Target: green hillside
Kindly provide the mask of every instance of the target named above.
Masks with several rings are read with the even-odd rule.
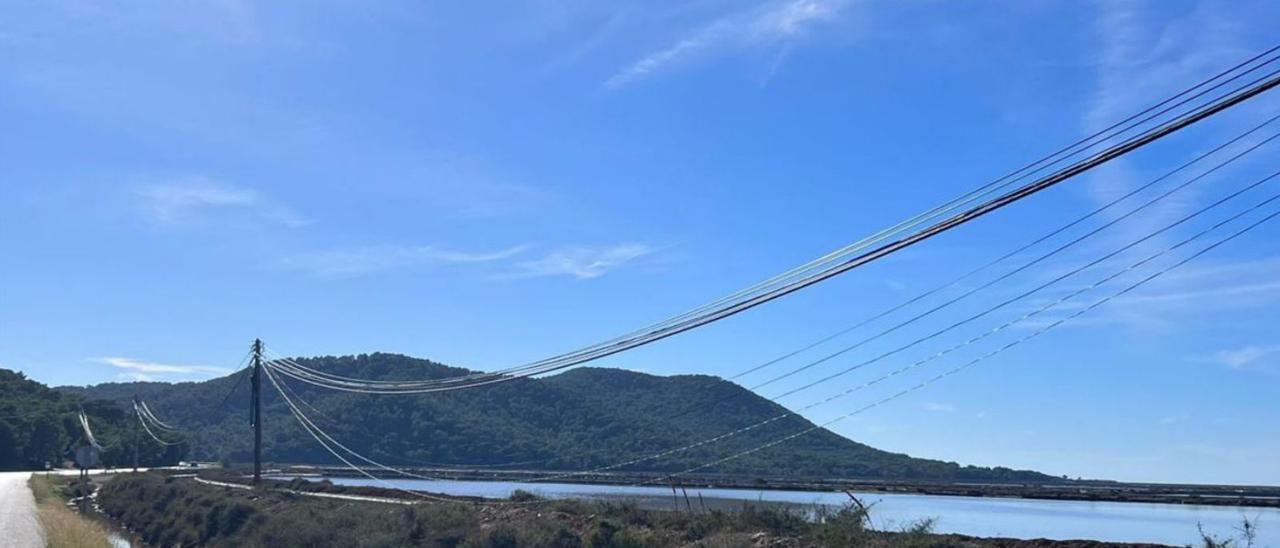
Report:
[[[84,444],[84,436],[77,419],[79,410],[83,409],[88,418],[95,437],[103,447],[100,460],[107,466],[121,466],[132,463],[134,415],[131,410],[118,402],[95,399],[51,389],[16,372],[0,369],[0,470],[27,469],[41,469],[47,466],[59,466],[73,457],[75,449]],[[140,437],[139,462],[144,465],[176,463],[186,451],[183,445],[164,447]]]
[[[694,442],[762,421],[784,412],[783,408],[732,383],[713,377],[696,375],[661,377],[615,369],[581,368],[543,379],[520,379],[476,389],[412,396],[370,396],[315,389],[302,383],[290,384],[313,408],[306,408],[310,417],[341,442],[373,458],[394,465],[502,466],[523,469],[574,470],[603,466]],[[1036,472],[963,466],[881,451],[823,430],[705,471],[758,476],[817,476],[826,478],[919,479],[986,481],[1054,481]],[[114,383],[66,391],[123,402],[140,393],[162,418],[193,430],[192,458],[246,461],[251,453],[246,370],[231,376],[200,383]],[[436,378],[464,374],[468,371],[402,355],[380,354],[299,359],[304,365],[340,375],[376,379]],[[282,462],[337,463],[300,428],[268,383],[265,395],[265,459]],[[811,422],[792,416],[694,450],[620,469],[624,471],[678,471],[808,428]]]

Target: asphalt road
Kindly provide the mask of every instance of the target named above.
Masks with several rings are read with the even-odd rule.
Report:
[[[31,475],[31,472],[0,472],[0,543],[15,548],[40,548],[44,546],[41,529],[38,522],[35,501],[27,483]]]

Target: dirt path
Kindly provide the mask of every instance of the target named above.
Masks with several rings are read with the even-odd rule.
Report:
[[[44,544],[38,520],[34,498],[28,486],[31,472],[0,472],[0,536],[5,546],[11,546],[15,548],[41,548]]]

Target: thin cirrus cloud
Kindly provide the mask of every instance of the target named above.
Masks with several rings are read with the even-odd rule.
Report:
[[[330,250],[296,255],[279,260],[275,266],[282,270],[303,272],[320,279],[347,279],[399,270],[452,265],[498,265],[492,279],[510,279],[563,276],[579,279],[597,278],[656,252],[655,248],[646,244],[628,243],[610,246],[568,246],[557,248],[535,258],[528,257],[531,246],[523,245],[482,252],[463,251],[435,246],[382,245],[356,248]]]
[[[597,278],[625,265],[632,263],[644,257],[652,255],[657,251],[654,247],[638,242],[618,245],[601,247],[591,246],[574,246],[557,249],[537,259],[518,262],[514,265],[516,270],[500,277],[513,278],[524,278],[558,276],[567,276],[579,279],[588,279]]]
[[[1101,130],[1163,98],[1167,91],[1181,89],[1243,59],[1250,50],[1236,29],[1240,25],[1239,15],[1227,13],[1207,5],[1197,7],[1180,17],[1153,25],[1148,14],[1160,4],[1135,2],[1105,2],[1099,4],[1100,13],[1095,22],[1101,46],[1088,57],[1095,65],[1096,90],[1085,111],[1082,124],[1089,131]],[[1088,180],[1088,194],[1097,203],[1106,203],[1128,192],[1153,176],[1128,159],[1121,158],[1098,170]],[[1130,239],[1173,220],[1205,201],[1193,188],[1154,206],[1149,213],[1129,222],[1112,232],[1117,239]],[[1237,149],[1224,152],[1229,155],[1254,143],[1240,143]],[[1160,245],[1167,237],[1153,239],[1150,245]],[[1109,216],[1121,214],[1114,210]]]
[[[199,176],[191,176],[165,182],[141,186],[134,191],[143,209],[155,222],[168,225],[183,225],[208,220],[220,215],[239,215],[266,222],[292,227],[306,226],[310,221],[289,207],[274,200],[259,191]]]
[[[285,270],[302,271],[321,279],[334,279],[351,278],[394,270],[437,265],[491,263],[511,258],[524,252],[528,246],[521,245],[494,251],[482,252],[461,251],[431,246],[378,245],[358,248],[329,250],[286,257],[278,262],[277,266]]]
[[[1239,311],[1264,309],[1280,302],[1280,256],[1254,259],[1210,261],[1206,259],[1189,263],[1149,281],[1133,292],[1116,297],[1089,313],[1070,319],[1063,327],[1081,328],[1124,327],[1137,330],[1154,331],[1197,329],[1200,323],[1207,322],[1220,326],[1232,322],[1246,323],[1253,320]],[[1049,308],[1017,323],[1016,328],[1027,330],[1041,329],[1141,280],[1158,270],[1149,265],[1083,293],[1065,302],[1056,302],[1063,296],[1088,287],[1113,273],[1129,266],[1139,258],[1110,261],[1096,274],[1077,277],[1024,303],[1022,310],[1028,312]],[[1026,286],[1017,286],[1009,295],[1015,295],[1040,284],[1041,280],[1037,279]],[[1050,273],[1053,277],[1066,272],[1056,270]]]
[[[122,357],[93,358],[91,361],[111,366],[120,370],[122,378],[139,381],[149,381],[161,379],[175,379],[206,378],[230,373],[229,369],[207,366],[171,364],[167,364]]]
[[[775,2],[713,21],[687,36],[664,48],[645,55],[608,78],[604,84],[606,88],[617,89],[669,69],[711,59],[760,49],[773,48],[784,50],[808,36],[817,24],[834,20],[848,3],[844,0],[790,0],[782,2]]]
[[[924,410],[937,413],[953,413],[956,411],[956,407],[950,404],[934,402],[925,402],[922,406]]]
[[[1214,354],[1213,360],[1236,370],[1244,370],[1257,366],[1267,358],[1280,354],[1280,345],[1263,346],[1255,345],[1251,345],[1240,348],[1221,350]]]

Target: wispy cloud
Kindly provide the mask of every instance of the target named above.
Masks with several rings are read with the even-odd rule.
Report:
[[[542,258],[515,263],[516,271],[502,277],[518,278],[556,276],[568,276],[580,279],[596,278],[643,257],[651,255],[657,251],[653,246],[637,243],[630,243],[604,247],[578,246],[562,248],[551,252]]]
[[[789,0],[768,3],[760,7],[716,20],[669,46],[646,55],[616,73],[605,82],[606,88],[619,88],[669,68],[711,58],[754,50],[771,49],[777,52],[774,62],[775,67],[789,47],[810,35],[816,24],[833,20],[848,3],[844,0]]]
[[[189,176],[161,183],[142,186],[134,190],[145,212],[156,222],[174,225],[187,224],[205,220],[218,213],[247,215],[260,220],[291,227],[303,226],[310,222],[291,208],[275,201],[256,190],[221,182],[201,176]]]
[[[1084,114],[1083,125],[1086,131],[1098,131],[1165,98],[1169,94],[1188,87],[1256,53],[1242,30],[1250,25],[1248,11],[1225,12],[1204,4],[1173,18],[1158,17],[1160,2],[1098,2],[1100,13],[1096,20],[1096,32],[1100,47],[1090,57],[1096,60],[1096,89]],[[1232,174],[1227,170],[1162,201],[1140,216],[1130,220],[1110,232],[1114,240],[1128,240],[1165,224],[1204,203],[1218,178]],[[1121,158],[1111,162],[1088,177],[1087,188],[1091,199],[1099,203],[1107,203],[1148,181],[1175,164],[1160,164],[1153,169],[1138,159]],[[1257,123],[1257,119],[1222,116],[1217,123],[1240,131]],[[1214,161],[1224,159],[1256,143],[1246,140],[1219,154]],[[1172,232],[1147,243],[1152,247],[1158,246],[1178,233]],[[1125,207],[1106,212],[1113,217],[1124,213]]]
[[[92,362],[109,365],[121,370],[121,379],[143,381],[166,380],[179,380],[195,378],[202,378],[231,373],[228,369],[216,367],[192,365],[166,364],[120,357],[91,358]]]
[[[953,413],[956,411],[956,407],[950,404],[935,402],[925,402],[922,406],[924,410],[932,412],[943,413]]]
[[[1280,282],[1275,281],[1280,274],[1280,257],[1269,257],[1264,259],[1192,263],[1168,272],[1131,293],[1111,300],[1104,305],[1063,325],[1074,328],[1122,326],[1142,331],[1160,331],[1207,321],[1217,324],[1234,319],[1245,320],[1237,313],[1246,310],[1260,310],[1280,304]],[[1022,329],[1038,329],[1075,312],[1144,278],[1154,272],[1153,267],[1119,277],[1111,282],[1055,306],[1016,326]],[[1124,266],[1128,266],[1125,261],[1110,263],[1099,271],[1081,279],[1079,284],[1062,286],[1024,304],[1026,313],[1059,300],[1060,296],[1074,292]]]
[[[319,278],[331,279],[348,278],[399,269],[435,265],[487,263],[511,258],[525,251],[527,246],[515,246],[493,251],[482,252],[462,251],[433,246],[378,245],[359,248],[330,250],[291,256],[282,259],[276,264],[280,269],[302,271]]]
[[[1250,345],[1241,348],[1220,350],[1214,354],[1213,359],[1216,362],[1237,370],[1247,369],[1259,364],[1261,360],[1270,356],[1280,354],[1280,345],[1259,346],[1255,345]]]
[[[1234,312],[1253,309],[1266,309],[1280,302],[1280,282],[1275,281],[1280,274],[1280,258],[1272,257],[1258,260],[1240,261],[1222,261],[1188,265],[1163,276],[1145,289],[1117,300],[1114,307],[1118,314],[1114,318],[1146,325],[1159,325],[1164,322],[1186,322],[1213,318],[1222,319],[1214,312]]]
[[[639,243],[626,243],[612,246],[566,246],[550,250],[541,255],[530,256],[531,245],[519,245],[491,251],[465,251],[436,246],[380,245],[304,253],[282,258],[275,263],[275,267],[282,270],[302,272],[321,279],[345,279],[395,270],[437,266],[476,264],[491,264],[492,279],[509,279],[562,276],[584,279],[596,278],[657,251],[654,247]]]

